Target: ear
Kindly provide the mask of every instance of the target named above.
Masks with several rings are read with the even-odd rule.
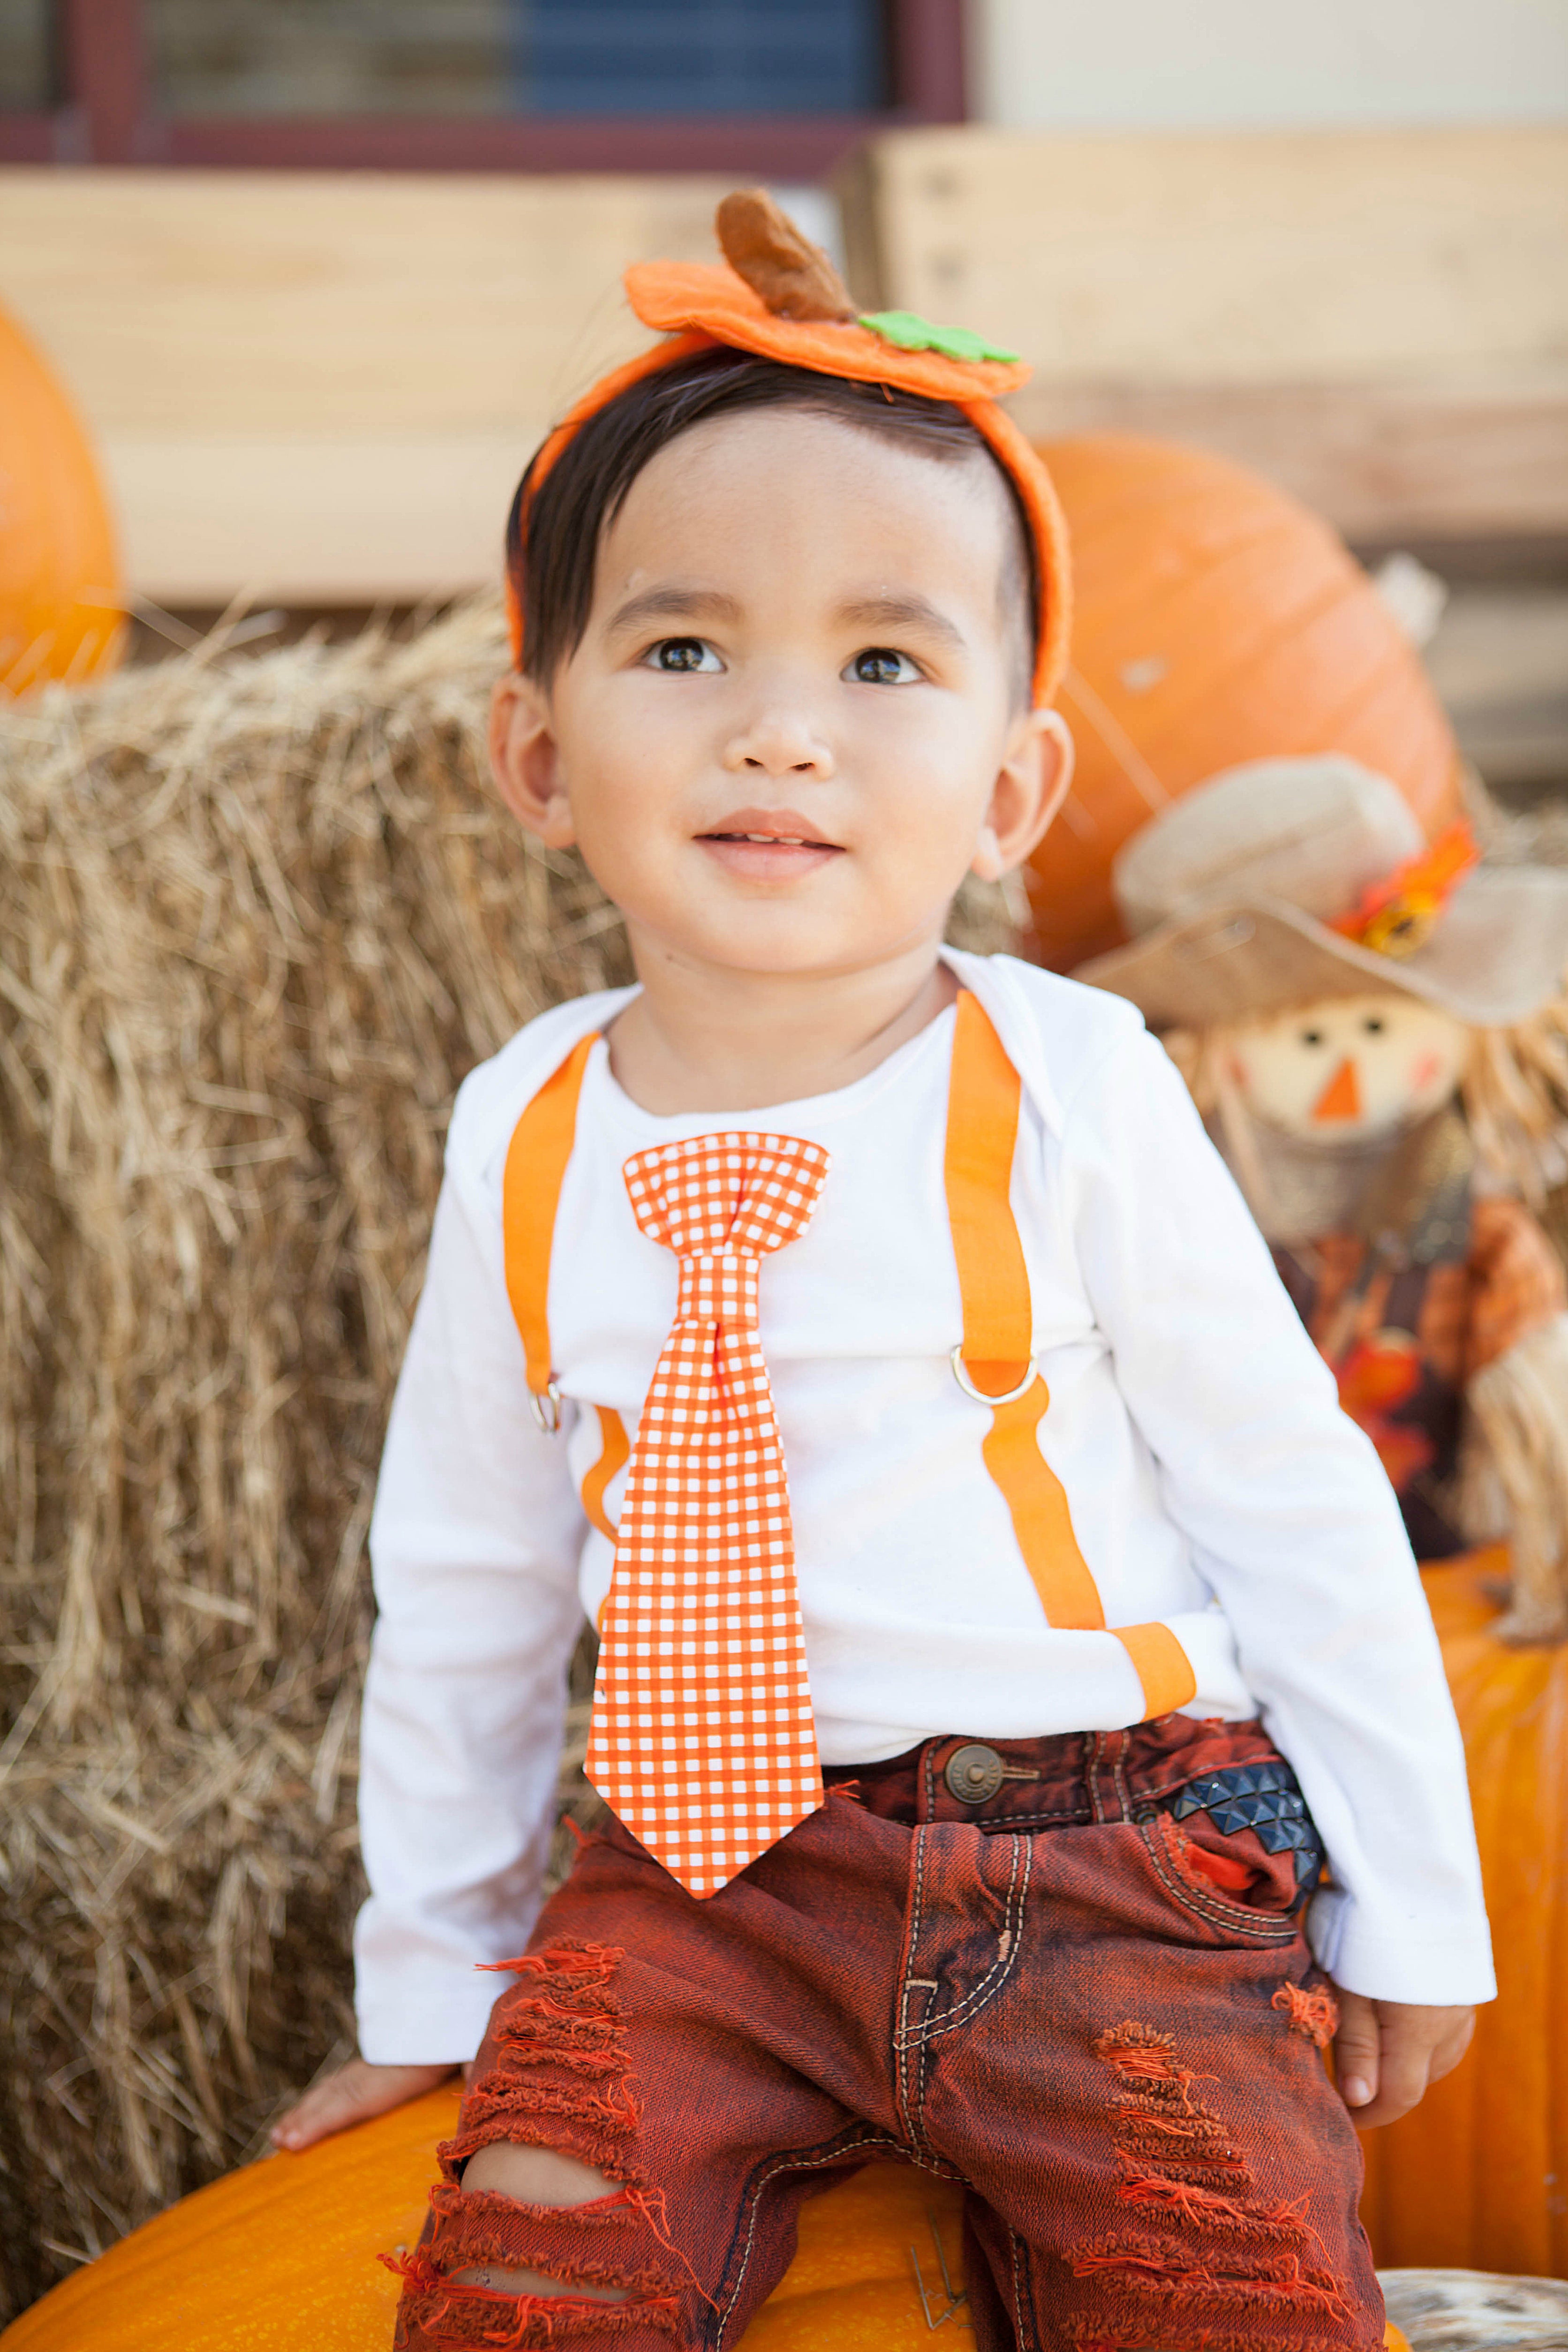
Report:
[[[1020,866],[1044,837],[1065,801],[1074,771],[1074,745],[1066,723],[1055,709],[1032,709],[1020,720],[1009,743],[977,841],[971,869],[984,880],[995,880]]]
[[[488,741],[492,774],[500,795],[524,829],[552,847],[572,847],[575,838],[548,694],[533,678],[515,671],[501,677],[493,689]]]

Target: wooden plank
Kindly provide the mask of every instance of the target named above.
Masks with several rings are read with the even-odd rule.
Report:
[[[1418,540],[1560,539],[1568,530],[1568,371],[1560,382],[1535,381],[1512,388],[1493,379],[1445,383],[1130,387],[1056,383],[1038,377],[1012,404],[1022,425],[1037,438],[1107,429],[1191,441],[1257,468],[1326,516],[1354,542],[1396,543]]]
[[[595,373],[647,339],[623,306],[618,279],[626,261],[657,254],[711,257],[713,207],[725,182],[598,177],[427,177],[418,174],[22,171],[0,174],[0,296],[48,349],[100,429],[253,436],[531,430]]]
[[[128,577],[141,594],[165,607],[224,605],[240,589],[268,602],[310,605],[418,602],[500,580],[504,521],[515,485],[538,435],[523,428],[511,434],[245,436],[105,435],[101,446],[125,528]]]
[[[416,593],[490,576],[507,496],[522,462],[554,415],[597,373],[647,341],[620,296],[620,270],[637,257],[710,257],[719,179],[210,173],[15,170],[0,175],[0,297],[37,337],[67,380],[108,456],[136,588],[163,603],[205,603],[248,583],[269,596],[314,601]]]
[[[890,134],[875,144],[872,178],[884,299],[1025,344],[1040,373],[1057,381],[1197,384],[1384,381],[1497,366],[1522,372],[1568,362],[1568,126],[1520,124],[1504,129],[1209,135],[1068,135],[951,129]]]
[[[1504,129],[1206,135],[1023,133],[974,128],[891,133],[875,143],[845,186],[847,241],[860,290],[886,304],[969,325],[1023,350],[1037,370],[1017,409],[1031,432],[1119,428],[1192,437],[1262,467],[1362,537],[1561,532],[1568,501],[1568,127],[1526,124]]]

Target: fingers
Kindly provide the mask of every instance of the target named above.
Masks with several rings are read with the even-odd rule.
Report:
[[[1449,2011],[1454,2022],[1440,2039],[1434,2053],[1428,2074],[1428,2087],[1453,2071],[1466,2053],[1474,2036],[1476,2015],[1473,2007]]]
[[[378,2066],[356,2058],[315,2085],[274,2125],[269,2137],[281,2151],[299,2152],[353,2125],[387,2112],[437,2086],[455,2070],[447,2066]]]
[[[1367,1997],[1342,1990],[1339,1991],[1340,2022],[1334,2043],[1336,2074],[1340,2094],[1359,2125],[1366,2121],[1366,2112],[1375,2104],[1380,2085],[1381,2033],[1375,2006]]]
[[[1417,2105],[1430,2085],[1456,2067],[1468,2045],[1474,2028],[1473,2009],[1359,2001],[1359,1997],[1343,1996],[1346,2008],[1353,1999],[1361,2008],[1372,2010],[1380,2049],[1379,2071],[1371,2101],[1363,2103],[1352,2097],[1346,2076],[1352,2063],[1363,2079],[1365,2071],[1359,2062],[1339,2061],[1345,2098],[1359,2128],[1374,2128],[1398,2119]]]

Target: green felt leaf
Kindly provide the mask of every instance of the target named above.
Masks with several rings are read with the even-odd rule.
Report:
[[[859,324],[896,347],[917,352],[930,350],[952,360],[969,362],[995,362],[1008,363],[1017,361],[1019,353],[990,343],[969,329],[938,326],[906,310],[860,315]]]

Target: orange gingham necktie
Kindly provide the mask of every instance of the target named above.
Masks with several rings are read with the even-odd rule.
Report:
[[[605,1610],[586,1767],[592,1784],[647,1849],[694,1895],[711,1895],[821,1805],[824,1794],[806,1668],[785,1468],[757,1320],[761,1260],[805,1231],[827,1174],[828,1154],[816,1144],[773,1134],[724,1133],[667,1144],[631,1157],[623,1172],[640,1230],[678,1255],[680,1283],[676,1317],[647,1391],[630,1461]]]

